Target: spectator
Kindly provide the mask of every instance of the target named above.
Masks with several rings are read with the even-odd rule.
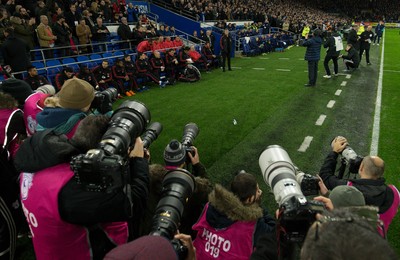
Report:
[[[86,20],[82,18],[83,19],[80,19],[79,23],[76,27],[76,34],[79,40],[79,44],[82,45],[87,45],[85,46],[79,47],[83,54],[84,53],[91,53],[92,51],[92,46],[90,45],[91,41],[92,35],[90,28],[87,24],[86,26]]]
[[[316,84],[318,72],[318,63],[320,59],[321,46],[322,44],[321,33],[322,32],[318,29],[313,32],[313,36],[309,40],[309,36],[307,33],[305,36],[305,40],[302,45],[303,46],[307,47],[307,49],[305,55],[305,60],[307,60],[308,64],[308,75],[309,81],[304,85],[307,87],[314,87]]]
[[[100,43],[103,43],[107,41],[107,36],[108,36],[110,32],[109,31],[105,25],[103,25],[103,19],[101,18],[97,18],[96,20],[97,24],[94,26],[93,31],[93,39]],[[100,44],[98,45],[100,52],[105,52],[106,50],[106,45],[104,44]]]
[[[27,67],[27,71],[28,75],[27,76],[24,80],[29,84],[32,90],[35,90],[41,86],[49,84],[48,80],[44,77],[42,75],[38,75],[38,72],[35,66],[31,65]]]
[[[14,33],[15,37],[20,39],[24,41],[28,46],[29,50],[30,51],[34,49],[34,40],[33,35],[34,37],[34,31],[35,19],[33,18],[29,19],[29,21],[25,22],[23,22],[21,18],[17,17],[12,17],[11,16],[10,21],[14,29]],[[30,53],[32,54],[27,57],[31,59],[32,59],[33,53]]]
[[[65,19],[63,15],[59,15],[57,18],[57,22],[53,25],[53,34],[57,37],[55,42],[55,46],[59,49],[61,57],[70,56],[70,52],[71,48],[69,39],[70,31],[69,25],[65,22]]]
[[[86,24],[90,29],[92,33],[95,26],[95,24],[92,18],[92,13],[88,10],[84,10],[82,13],[82,17],[84,18]]]
[[[77,8],[75,3],[71,3],[69,7],[69,11],[65,12],[65,20],[73,35],[74,36],[76,37],[76,27],[79,23],[79,21],[82,17],[81,16],[76,10]]]
[[[54,47],[55,45],[55,40],[58,38],[53,34],[52,30],[48,24],[48,17],[43,15],[39,17],[41,22],[37,28],[37,34],[39,42],[40,47],[47,50],[43,50],[46,59],[49,59],[53,58],[53,50],[49,49]]]
[[[380,158],[376,156],[366,156],[362,161],[358,171],[360,179],[348,181],[343,179],[340,179],[334,175],[338,156],[348,145],[346,138],[338,136],[332,141],[332,150],[326,158],[319,174],[328,189],[332,189],[338,186],[343,185],[353,186],[362,192],[365,198],[366,205],[370,205],[379,207],[379,212],[381,220],[384,222],[386,231],[387,231],[392,220],[396,214],[399,206],[400,195],[395,186],[385,184],[385,181],[383,177],[384,169],[384,161]]]
[[[165,56],[166,64],[166,70],[168,81],[173,85],[178,76],[178,68],[177,68],[179,63],[178,59],[175,53],[175,49],[172,48],[172,49],[167,50],[166,57]]]
[[[130,48],[130,46],[129,42],[132,38],[132,32],[128,24],[127,18],[123,17],[121,19],[121,23],[118,28],[117,31],[118,34],[122,41],[127,41],[122,43],[122,49],[126,49]]]
[[[209,42],[210,43],[210,47],[213,52],[215,48],[215,36],[213,35],[211,30],[207,30],[206,33],[205,38],[203,39],[205,42]],[[229,33],[229,30],[228,31]]]
[[[26,71],[27,67],[30,65],[29,54],[29,47],[24,41],[19,39],[14,36],[14,31],[12,28],[8,28],[4,31],[5,41],[1,46],[2,55],[4,59],[4,63],[10,66],[15,73],[18,72],[18,74],[13,74],[17,78],[22,79],[22,72]]]
[[[58,93],[61,90],[65,82],[66,81],[70,79],[74,76],[74,72],[72,67],[65,67],[61,72],[56,75],[55,80],[55,85]]]
[[[215,53],[211,50],[210,43],[208,42],[206,42],[202,49],[202,53],[207,59],[210,64],[211,62],[211,66],[212,64],[214,68],[216,68],[220,67],[220,57],[214,54]]]
[[[142,53],[147,52],[152,50],[152,48],[153,40],[151,39],[147,39],[149,40],[144,40],[140,42],[137,46],[137,51],[138,53]]]
[[[201,41],[198,37],[197,30],[194,30],[193,33],[189,38],[189,40],[196,44],[200,43]]]
[[[138,21],[136,9],[134,7],[132,2],[129,2],[128,5],[126,12],[127,14],[127,19],[129,23],[133,23]]]
[[[209,203],[207,203],[200,218],[197,223],[193,226],[193,230],[197,231],[197,236],[194,241],[194,245],[196,249],[196,255],[198,259],[213,259],[217,258],[226,259],[249,259],[254,247],[258,240],[260,235],[267,233],[272,232],[275,226],[275,220],[265,211],[259,206],[262,192],[259,188],[255,177],[248,173],[241,171],[234,179],[231,184],[231,191],[225,190],[221,185],[217,184],[209,196]],[[215,236],[217,239],[210,239]]]

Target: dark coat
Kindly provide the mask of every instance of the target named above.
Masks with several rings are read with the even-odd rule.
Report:
[[[2,45],[1,49],[4,59],[4,63],[11,66],[13,72],[18,72],[25,71],[30,64],[30,60],[28,59],[29,47],[24,40],[19,39],[12,35],[8,36],[5,41]]]
[[[359,54],[357,50],[353,47],[349,49],[348,54],[349,55],[346,55],[342,56],[343,59],[352,60],[356,68],[357,68],[360,62]]]
[[[357,31],[353,29],[351,29],[348,35],[347,43],[350,44],[352,44],[357,50],[358,48],[358,38]]]
[[[130,40],[132,37],[132,31],[130,29],[129,25],[122,24],[118,27],[117,32],[118,36],[119,35],[122,40]]]
[[[305,60],[310,61],[316,61],[320,60],[320,56],[322,41],[321,37],[317,36],[315,37],[313,37],[305,41],[302,45],[303,46],[307,47],[307,49],[305,55]]]
[[[353,186],[363,193],[365,199],[366,205],[371,205],[379,207],[379,213],[382,213],[388,210],[392,204],[394,200],[394,195],[392,190],[385,184],[385,178],[381,178],[376,180],[370,179],[359,179],[351,181]],[[320,170],[319,174],[325,184],[327,188],[331,190],[337,186],[343,185],[347,185],[348,181],[343,179],[340,179],[334,175],[336,168],[338,153],[332,151],[328,155],[325,160],[323,165]]]
[[[220,40],[221,53],[228,54],[231,52],[232,48],[232,40],[230,36],[229,35],[227,36],[223,35]]]
[[[370,47],[370,45],[375,35],[372,31],[365,30],[360,36],[360,47],[362,47],[364,49],[369,49]]]
[[[324,43],[324,48],[328,48],[327,51],[327,55],[332,56],[339,56],[340,51],[336,51],[335,37],[339,36],[339,34],[335,33],[327,39]]]

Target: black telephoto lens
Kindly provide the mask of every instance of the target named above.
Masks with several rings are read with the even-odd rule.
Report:
[[[162,131],[163,130],[163,126],[158,122],[154,122],[148,127],[146,131],[143,135],[142,137],[143,143],[143,147],[147,149],[151,144],[151,143],[157,139],[159,135]]]

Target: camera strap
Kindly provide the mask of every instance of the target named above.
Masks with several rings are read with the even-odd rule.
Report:
[[[92,252],[93,260],[100,260],[104,258],[107,253],[117,246],[117,244],[111,240],[107,234],[100,225],[101,224],[94,224],[96,225],[88,226],[86,227],[88,231],[89,235],[89,239],[90,247]]]

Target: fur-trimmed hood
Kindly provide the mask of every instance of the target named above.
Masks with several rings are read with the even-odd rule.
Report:
[[[239,199],[239,198],[219,184],[216,184],[214,189],[209,195],[209,201],[212,207],[216,209],[220,213],[226,216],[229,220],[234,221],[254,221],[263,216],[263,212],[261,207],[257,204],[253,204],[248,206],[244,205]]]

